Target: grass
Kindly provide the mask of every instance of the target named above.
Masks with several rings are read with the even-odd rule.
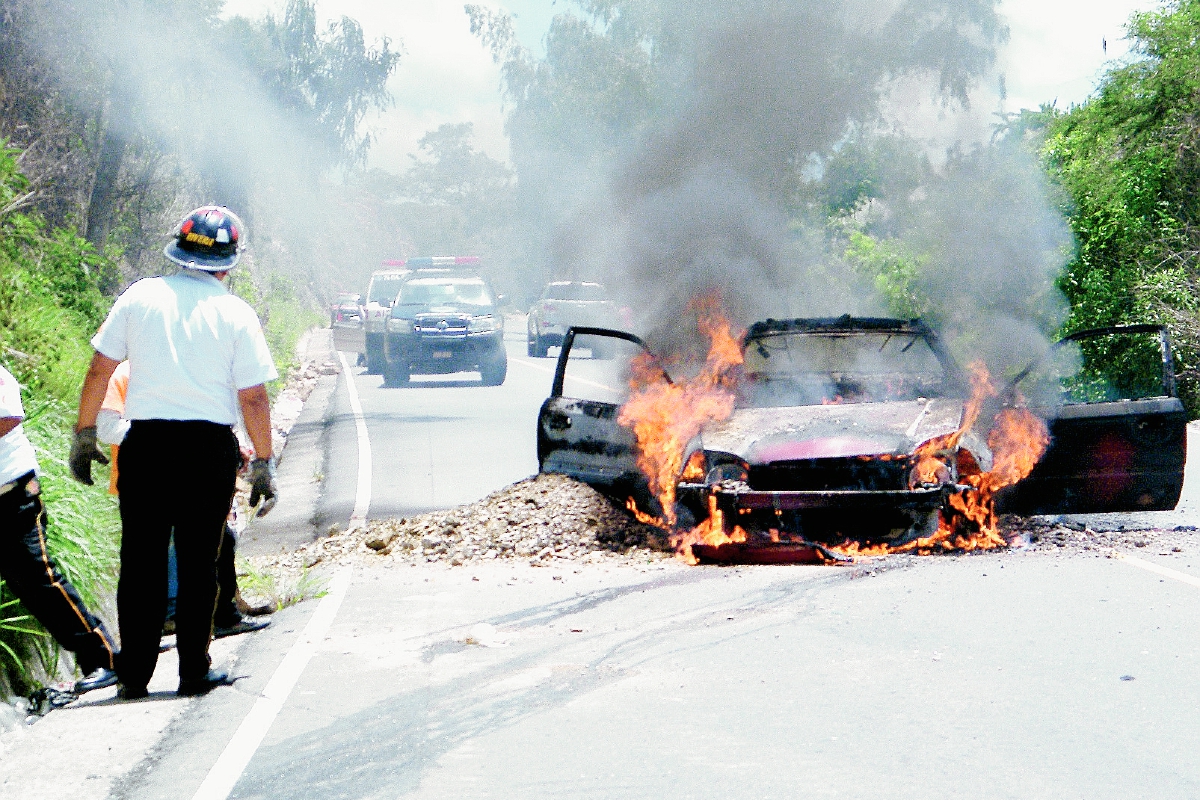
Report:
[[[326,593],[326,582],[305,568],[295,571],[277,567],[260,569],[248,560],[238,559],[238,587],[244,598],[252,605],[263,603],[268,604],[276,611],[295,605],[305,600],[324,597]]]

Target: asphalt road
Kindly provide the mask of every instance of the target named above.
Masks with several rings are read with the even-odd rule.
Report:
[[[330,594],[282,612],[263,633],[224,641],[219,656],[241,680],[185,707],[142,761],[114,786],[116,797],[362,798],[559,797],[634,798],[1174,798],[1200,795],[1200,545],[1186,540],[1178,552],[1143,547],[1134,561],[1098,553],[1006,552],[935,558],[900,557],[848,567],[689,568],[681,565],[410,567],[326,573]],[[508,383],[496,389],[451,385],[384,390],[376,376],[355,375],[372,453],[371,515],[404,514],[470,500],[534,470],[533,419],[549,385],[551,360],[531,361],[513,349]],[[310,479],[324,514],[345,524],[353,508],[357,434],[345,384],[333,381],[332,408],[314,441],[331,443],[321,462],[336,469]],[[1155,519],[1165,526],[1197,521],[1190,507]],[[228,793],[195,794],[224,780]],[[1200,495],[1200,482],[1190,475],[1186,496]]]
[[[368,517],[404,517],[477,500],[491,492],[538,472],[535,435],[538,409],[550,391],[555,360],[527,358],[524,343],[524,322],[521,318],[508,324],[508,375],[502,387],[483,387],[476,373],[447,376],[414,376],[409,387],[386,388],[380,375],[370,375],[349,356],[350,373],[323,378],[293,430],[292,439],[280,467],[281,490],[290,501],[260,522],[255,522],[242,538],[241,551],[249,555],[305,543],[336,525],[344,529],[352,516],[358,491],[358,441],[356,421],[345,381],[353,381],[368,436],[372,459]]]

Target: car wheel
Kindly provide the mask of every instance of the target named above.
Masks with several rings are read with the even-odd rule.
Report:
[[[536,336],[532,333],[527,333],[527,356],[531,358],[538,357],[537,355],[539,343]]]
[[[384,382],[384,386],[389,387],[397,387],[407,385],[410,379],[410,371],[407,365],[400,362],[395,362],[385,361],[383,368]]]
[[[367,374],[381,374],[386,364],[382,344],[368,341],[366,345],[366,360]]]
[[[499,359],[481,365],[481,376],[483,385],[488,386],[499,386],[503,384],[506,378],[507,368],[507,357],[502,355]]]
[[[547,357],[549,347],[535,330],[530,333],[528,342],[529,346],[529,357],[543,358]]]

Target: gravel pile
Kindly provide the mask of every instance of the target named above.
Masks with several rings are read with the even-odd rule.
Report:
[[[454,566],[503,559],[522,559],[534,564],[551,564],[558,560],[572,560],[616,558],[641,562],[673,558],[673,553],[661,530],[637,522],[623,509],[587,485],[560,475],[539,475],[504,488],[479,501],[447,511],[433,512],[410,518],[371,520],[364,529],[337,531],[294,552],[270,558],[264,566],[301,568],[323,563],[396,563],[437,562]]]

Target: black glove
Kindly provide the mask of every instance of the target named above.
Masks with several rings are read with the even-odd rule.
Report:
[[[89,426],[76,431],[72,443],[69,456],[69,464],[72,475],[76,480],[86,485],[92,485],[91,466],[93,461],[105,465],[109,464],[109,460],[99,448],[97,441],[97,430],[95,426]]]
[[[251,508],[257,507],[261,498],[262,506],[255,515],[262,518],[275,506],[277,499],[277,490],[275,481],[276,473],[275,463],[273,459],[266,459],[256,458],[251,462],[249,480],[251,487],[249,502]]]

